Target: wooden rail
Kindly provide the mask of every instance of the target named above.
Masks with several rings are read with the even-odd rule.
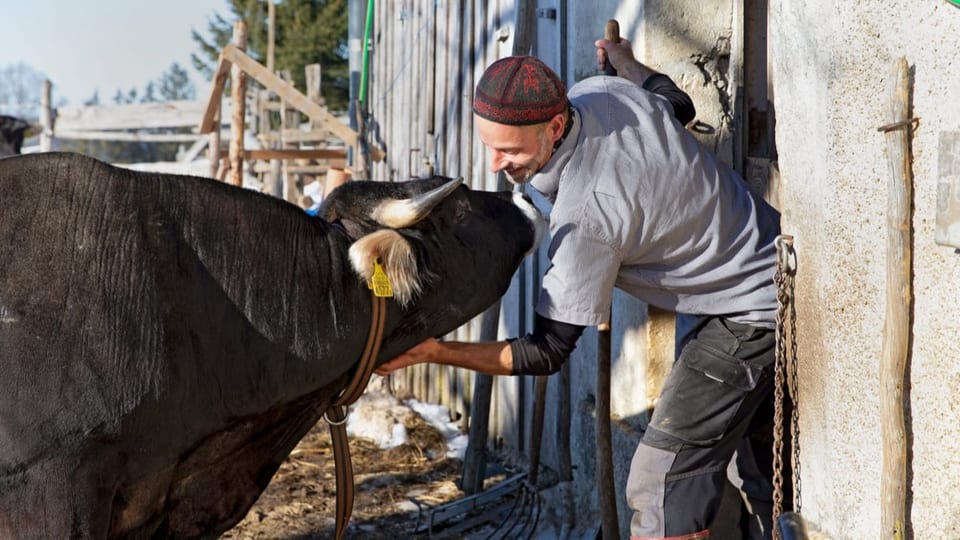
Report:
[[[312,101],[293,86],[276,75],[233,45],[229,44],[222,49],[217,71],[215,75],[207,108],[200,122],[199,129],[201,133],[207,133],[213,129],[214,116],[217,110],[225,81],[225,73],[231,65],[235,64],[246,73],[270,90],[274,92],[287,103],[320,124],[325,129],[344,141],[347,146],[355,146],[358,142],[358,135],[354,130],[342,123],[324,107]],[[370,146],[370,157],[378,162],[384,158],[384,152],[375,146]]]

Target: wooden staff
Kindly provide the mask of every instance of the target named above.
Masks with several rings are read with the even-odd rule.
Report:
[[[612,313],[610,322],[598,326],[598,357],[596,391],[596,440],[597,484],[602,535],[603,540],[614,540],[620,537],[616,500],[613,460],[612,455],[611,396],[611,335]]]
[[[910,147],[912,124],[909,118],[910,87],[909,68],[905,57],[895,61],[889,91],[888,115],[890,123],[880,129],[884,131],[891,174],[888,183],[887,250],[887,292],[880,372],[880,409],[883,447],[882,451],[881,538],[904,539],[906,522],[907,456],[904,393],[905,376],[909,352],[912,256],[911,247],[911,207],[912,179]]]

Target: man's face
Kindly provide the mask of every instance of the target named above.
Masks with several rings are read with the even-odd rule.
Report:
[[[524,126],[515,126],[496,123],[477,116],[475,120],[479,137],[491,154],[490,168],[493,173],[502,171],[511,182],[518,184],[526,182],[547,163],[552,154],[554,141],[559,137],[552,134],[556,131],[555,123],[559,123],[560,129],[558,133],[562,133],[563,121],[559,114],[547,123]]]

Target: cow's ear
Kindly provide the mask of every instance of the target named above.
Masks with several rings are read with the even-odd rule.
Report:
[[[402,235],[392,230],[380,230],[364,236],[352,244],[349,250],[350,259],[355,271],[363,281],[367,281],[373,276],[375,261],[379,258],[391,284],[395,299],[402,307],[407,305],[423,290],[417,267],[416,257],[410,244]]]

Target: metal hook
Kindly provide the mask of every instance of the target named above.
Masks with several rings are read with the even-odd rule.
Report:
[[[778,235],[775,240],[775,244],[778,252],[778,261],[781,267],[788,273],[793,274],[796,272],[797,266],[796,254],[793,248],[793,235]]]

